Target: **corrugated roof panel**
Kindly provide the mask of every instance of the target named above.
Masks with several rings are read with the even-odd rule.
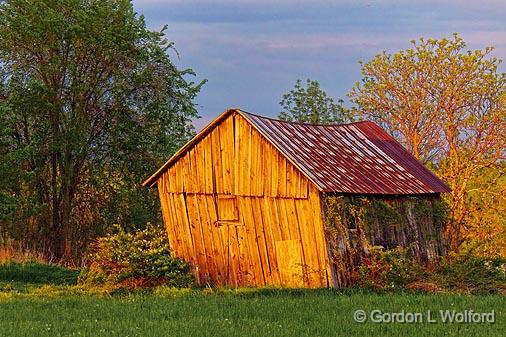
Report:
[[[246,118],[287,157],[299,167],[323,192],[334,192],[368,194],[415,194],[449,192],[449,188],[422,164],[411,155],[393,138],[377,125],[368,121],[339,125],[315,125],[286,122],[263,117],[246,112],[240,111],[242,115]]]

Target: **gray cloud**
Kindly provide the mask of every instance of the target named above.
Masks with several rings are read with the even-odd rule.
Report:
[[[320,0],[308,2],[281,0],[236,1],[228,0],[207,1],[199,0],[135,0],[134,4],[137,11],[145,14],[148,25],[153,28],[159,28],[164,24],[168,24],[168,38],[174,40],[181,57],[177,62],[184,67],[192,67],[200,77],[209,80],[198,99],[203,118],[195,123],[199,126],[228,107],[240,107],[263,114],[273,116],[278,113],[278,102],[282,93],[290,89],[297,77],[318,79],[329,94],[342,98],[360,77],[359,60],[366,60],[383,50],[390,52],[409,47],[409,41],[422,36],[440,38],[458,31],[468,43],[470,48],[482,48],[489,45],[496,45],[494,56],[505,59],[506,53],[506,27],[504,23],[506,8],[502,1],[388,1],[328,1]]]

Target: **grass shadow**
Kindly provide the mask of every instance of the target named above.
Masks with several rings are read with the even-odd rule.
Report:
[[[70,285],[74,285],[77,284],[77,279],[80,271],[77,269],[69,269],[61,266],[49,264],[31,263],[23,264],[13,262],[0,265],[0,282],[18,282],[34,284]]]

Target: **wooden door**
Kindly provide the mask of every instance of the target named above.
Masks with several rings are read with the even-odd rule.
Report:
[[[276,254],[282,286],[289,287],[304,287],[303,273],[303,269],[302,248],[300,240],[283,240],[275,242],[276,250]]]
[[[238,286],[242,284],[242,267],[240,261],[240,242],[241,242],[237,227],[242,225],[239,219],[237,200],[235,196],[217,194],[215,198],[217,217],[216,225],[220,233],[222,240],[225,265],[222,273],[225,279],[225,284],[231,286]]]

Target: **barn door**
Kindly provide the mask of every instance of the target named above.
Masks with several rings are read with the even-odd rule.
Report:
[[[275,246],[278,265],[282,286],[289,287],[304,287],[303,272],[303,268],[302,249],[300,240],[283,240],[281,241],[276,241]]]
[[[218,228],[222,240],[225,265],[222,273],[224,276],[226,285],[237,286],[242,284],[242,277],[240,261],[240,253],[241,237],[238,233],[238,226],[243,226],[239,220],[237,201],[236,196],[226,195],[216,195],[215,201],[216,201],[217,220],[216,224]]]

